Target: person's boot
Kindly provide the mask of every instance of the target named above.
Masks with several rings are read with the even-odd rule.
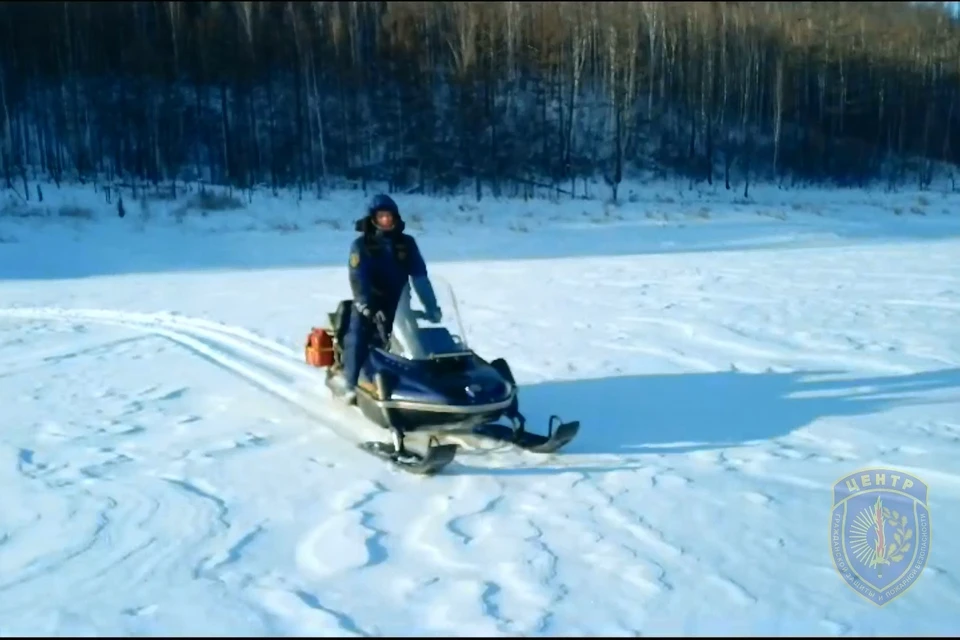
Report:
[[[328,386],[336,398],[348,405],[356,404],[356,392],[354,387],[350,386],[342,375],[332,375],[328,382]]]

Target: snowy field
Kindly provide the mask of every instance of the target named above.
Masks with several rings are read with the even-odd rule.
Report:
[[[960,194],[755,188],[747,201],[726,191],[692,192],[670,185],[624,193],[619,207],[597,202],[397,198],[432,272],[454,285],[472,346],[486,357],[506,356],[521,384],[521,407],[539,430],[551,413],[583,422],[579,437],[555,457],[466,446],[442,476],[408,476],[355,449],[355,442],[384,435],[331,401],[318,372],[303,364],[303,339],[348,292],[345,258],[364,196],[343,192],[301,202],[257,196],[237,209],[203,213],[179,200],[128,201],[123,220],[101,194],[45,187],[43,203],[7,200],[0,223],[0,635],[359,635],[498,636],[682,634],[953,635],[960,626],[960,366]],[[829,542],[833,484],[846,474],[876,465],[914,473],[929,484],[932,539],[928,564],[912,589],[880,609],[853,591],[833,568]]]

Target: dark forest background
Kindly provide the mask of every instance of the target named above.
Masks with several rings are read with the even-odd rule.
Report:
[[[960,26],[941,5],[897,2],[141,2],[0,2],[0,182],[26,192],[28,180],[170,183],[199,181],[242,188],[297,188],[321,193],[334,185],[385,183],[391,191],[434,193],[467,189],[511,196],[537,185],[578,196],[587,180],[602,179],[613,188],[633,172],[677,176],[737,188],[750,180],[851,185],[881,180],[892,186],[914,181],[922,188],[960,158]]]

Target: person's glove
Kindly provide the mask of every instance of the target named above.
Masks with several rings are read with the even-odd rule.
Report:
[[[375,312],[368,306],[361,303],[355,303],[355,307],[363,316],[369,320],[371,320],[380,326],[384,326],[386,322],[386,314],[381,310]]]
[[[425,312],[425,318],[430,322],[435,323],[439,323],[442,318],[442,313],[440,307],[435,307],[430,309]]]

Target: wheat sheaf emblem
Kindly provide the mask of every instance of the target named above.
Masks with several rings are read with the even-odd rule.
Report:
[[[856,558],[866,566],[876,569],[878,577],[882,577],[883,566],[902,560],[905,553],[909,552],[914,531],[907,526],[907,516],[885,507],[879,497],[875,504],[862,510],[855,518],[851,525],[850,546]],[[887,543],[887,534],[888,528],[893,531],[893,540]]]

